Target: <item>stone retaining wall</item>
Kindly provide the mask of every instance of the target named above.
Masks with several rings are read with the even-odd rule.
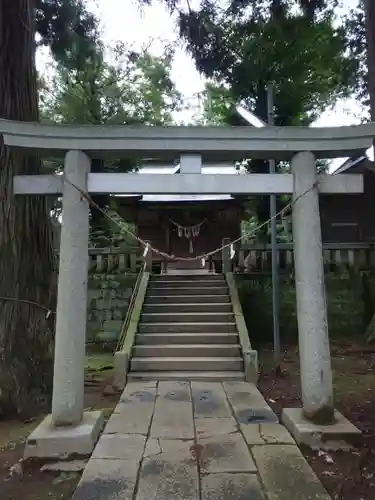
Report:
[[[113,342],[118,340],[127,311],[129,302],[136,279],[136,274],[90,274],[88,284],[88,310],[87,343],[98,342]]]

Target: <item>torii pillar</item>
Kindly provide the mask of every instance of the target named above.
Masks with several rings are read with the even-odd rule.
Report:
[[[283,409],[282,420],[297,442],[306,444],[314,448],[345,448],[352,440],[356,440],[361,432],[334,409],[332,375],[327,316],[327,310],[319,203],[319,191],[315,156],[310,152],[303,152],[295,155],[291,163],[294,182],[292,222],[293,230],[296,300],[300,362],[302,403],[302,409],[295,408]]]
[[[89,203],[80,191],[87,193],[87,182],[91,161],[82,151],[69,151],[65,158],[63,194],[63,220],[61,232],[55,346],[53,392],[52,411],[27,439],[24,454],[26,458],[36,457],[41,458],[64,458],[70,455],[88,456],[92,453],[103,424],[102,411],[84,412],[84,377],[87,310],[88,250],[89,224]]]

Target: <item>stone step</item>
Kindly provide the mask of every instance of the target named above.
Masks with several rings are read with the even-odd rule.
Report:
[[[164,295],[168,296],[179,295],[198,295],[196,296],[205,295],[228,295],[228,290],[227,286],[205,287],[201,286],[191,287],[177,287],[173,286],[163,287],[152,287],[148,286],[148,293],[151,295],[155,295],[159,296]]]
[[[164,281],[182,281],[180,280],[189,281],[198,281],[207,280],[212,281],[216,280],[217,281],[221,281],[225,280],[224,275],[220,274],[183,274],[177,275],[179,274],[171,275],[167,274],[165,275],[153,275],[151,278],[151,282]]]
[[[186,371],[169,371],[171,372],[161,371],[159,372],[156,371],[152,372],[129,372],[127,376],[128,380],[140,380],[144,381],[155,380],[166,381],[170,380],[185,381],[231,381],[233,380],[244,381],[245,379],[244,373],[240,371],[223,371],[204,371],[200,372]]]
[[[152,303],[145,303],[142,310],[145,314],[149,313],[154,314],[154,313],[158,314],[162,313],[166,314],[193,313],[232,313],[232,303],[198,303],[188,303],[184,304],[172,303],[168,304]]]
[[[134,372],[161,371],[217,371],[243,371],[243,361],[241,357],[199,357],[201,358],[192,357],[133,357],[130,362],[130,370]]]
[[[201,303],[230,303],[230,298],[228,294],[220,295],[214,294],[216,295],[181,295],[177,294],[173,295],[154,295],[154,293],[147,293],[145,299],[144,304],[170,304]]]
[[[238,337],[237,333],[159,333],[148,333],[142,334],[138,333],[136,337],[136,345],[163,345],[167,344],[171,345],[208,344],[238,344]]]
[[[140,322],[143,323],[191,323],[196,322],[200,323],[216,321],[221,322],[225,322],[229,323],[234,321],[234,317],[233,313],[229,312],[187,312],[165,313],[146,313],[142,312]]]
[[[138,333],[156,333],[160,334],[173,333],[198,333],[202,334],[211,333],[237,333],[236,325],[235,322],[205,322],[201,323],[195,322],[188,322],[184,323],[180,322],[173,323],[169,322],[166,323],[159,322],[155,323],[140,323],[138,327]]]
[[[224,279],[220,280],[205,280],[175,280],[169,281],[165,280],[151,281],[149,283],[149,289],[160,288],[168,288],[172,287],[177,288],[187,288],[185,287],[194,288],[201,288],[199,287],[208,288],[214,288],[222,286],[226,286],[226,282]]]
[[[133,349],[133,356],[136,358],[146,357],[151,358],[168,357],[166,358],[177,357],[189,357],[193,358],[210,357],[241,357],[241,350],[239,344],[228,345],[230,344],[197,344],[179,345],[161,344],[159,345],[136,345]]]

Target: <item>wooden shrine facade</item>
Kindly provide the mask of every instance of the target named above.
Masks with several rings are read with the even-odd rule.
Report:
[[[134,224],[137,229],[137,234],[142,240],[149,241],[153,247],[170,255],[188,258],[207,254],[221,247],[224,238],[228,238],[232,241],[238,239],[241,234],[241,221],[244,215],[244,200],[228,197],[228,199],[187,199],[160,201],[143,201],[141,197],[116,198],[117,205],[120,215],[126,220]],[[203,268],[201,260],[173,262],[173,260],[168,262],[168,267],[182,269]],[[204,267],[209,268],[219,269],[221,265],[221,252],[219,251],[205,260]],[[154,254],[153,261],[166,263],[165,259],[158,254]]]

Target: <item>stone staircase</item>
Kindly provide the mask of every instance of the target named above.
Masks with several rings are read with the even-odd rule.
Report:
[[[135,340],[130,365],[129,380],[244,380],[244,367],[237,329],[233,314],[231,301],[224,275],[191,275],[174,275],[152,276],[149,283]]]

